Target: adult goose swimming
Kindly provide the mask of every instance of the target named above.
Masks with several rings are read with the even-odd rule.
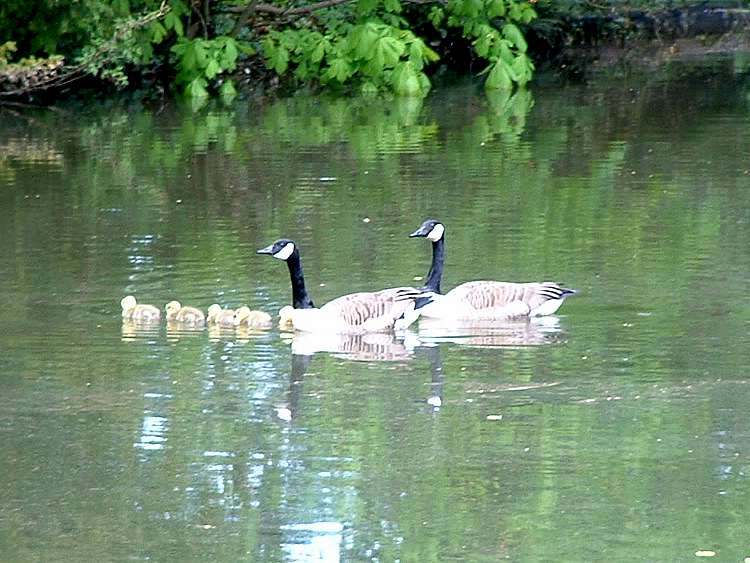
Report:
[[[281,239],[268,246],[257,251],[258,254],[269,255],[286,262],[289,270],[292,288],[292,310],[284,308],[285,314],[295,330],[309,332],[330,332],[354,334],[388,331],[399,327],[404,321],[404,316],[414,310],[414,300],[421,296],[420,290],[410,287],[401,287],[372,292],[362,292],[345,295],[328,302],[320,308],[316,308],[306,289],[299,250],[293,240]]]
[[[461,284],[444,295],[439,295],[445,255],[445,226],[435,219],[428,219],[415,231],[408,236],[413,237],[424,237],[431,241],[433,246],[432,262],[427,278],[425,288],[433,297],[433,301],[421,307],[418,302],[418,310],[423,317],[448,320],[469,321],[488,321],[551,315],[556,312],[568,296],[573,295],[575,291],[550,281],[527,283],[488,281],[472,281]]]

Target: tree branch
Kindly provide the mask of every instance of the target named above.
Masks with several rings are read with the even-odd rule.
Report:
[[[267,13],[277,15],[298,15],[311,13],[318,10],[339,5],[353,2],[355,0],[323,0],[318,2],[304,6],[292,8],[293,7],[286,8],[264,3],[257,3],[252,6],[252,12]],[[242,13],[250,6],[233,6],[223,9],[227,12]]]
[[[257,0],[251,0],[242,10],[230,34],[231,37],[236,37],[247,23],[249,19],[252,12],[254,11]]]

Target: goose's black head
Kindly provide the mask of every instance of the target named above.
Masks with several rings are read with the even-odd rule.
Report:
[[[294,253],[296,249],[296,245],[293,240],[285,239],[279,239],[272,244],[256,251],[257,254],[263,254],[272,256],[281,260],[287,261]]]
[[[304,277],[299,252],[294,241],[287,239],[279,239],[272,244],[256,251],[257,254],[263,254],[272,256],[285,262],[289,270],[293,293],[293,307],[297,309],[302,308],[313,308],[314,304],[307,293],[305,286]]]
[[[433,242],[437,242],[443,238],[445,230],[444,226],[441,222],[434,219],[426,219],[418,229],[409,235],[411,237],[424,237]]]

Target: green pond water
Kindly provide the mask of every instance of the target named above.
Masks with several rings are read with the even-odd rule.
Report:
[[[713,561],[742,561],[750,551],[750,65],[739,56],[671,65],[628,76],[604,76],[582,85],[541,77],[529,91],[488,97],[471,84],[438,89],[427,101],[311,98],[239,103],[195,113],[172,107],[149,109],[122,104],[59,108],[51,112],[0,111],[0,560],[5,561],[594,561],[692,561],[699,550],[716,552]],[[400,337],[319,338],[279,332],[187,331],[161,325],[149,329],[122,324],[119,301],[127,293],[160,306],[173,298],[199,307],[249,305],[275,314],[292,296],[285,265],[254,251],[284,236],[298,241],[311,294],[318,304],[345,293],[419,283],[429,267],[430,243],[406,236],[429,216],[446,224],[447,256],[444,289],[472,279],[527,281],[553,279],[580,291],[545,323],[511,323],[480,334],[435,333],[416,326]]]

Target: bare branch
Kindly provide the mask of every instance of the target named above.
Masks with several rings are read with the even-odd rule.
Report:
[[[252,11],[256,12],[273,14],[282,16],[308,14],[318,10],[339,5],[353,2],[355,0],[324,0],[305,6],[285,8],[270,4],[260,3],[254,4]],[[224,11],[229,12],[241,13],[245,11],[248,6],[237,6],[235,7],[227,7]]]
[[[231,37],[236,37],[247,23],[251,15],[255,8],[256,0],[251,0],[242,10],[230,34]]]

